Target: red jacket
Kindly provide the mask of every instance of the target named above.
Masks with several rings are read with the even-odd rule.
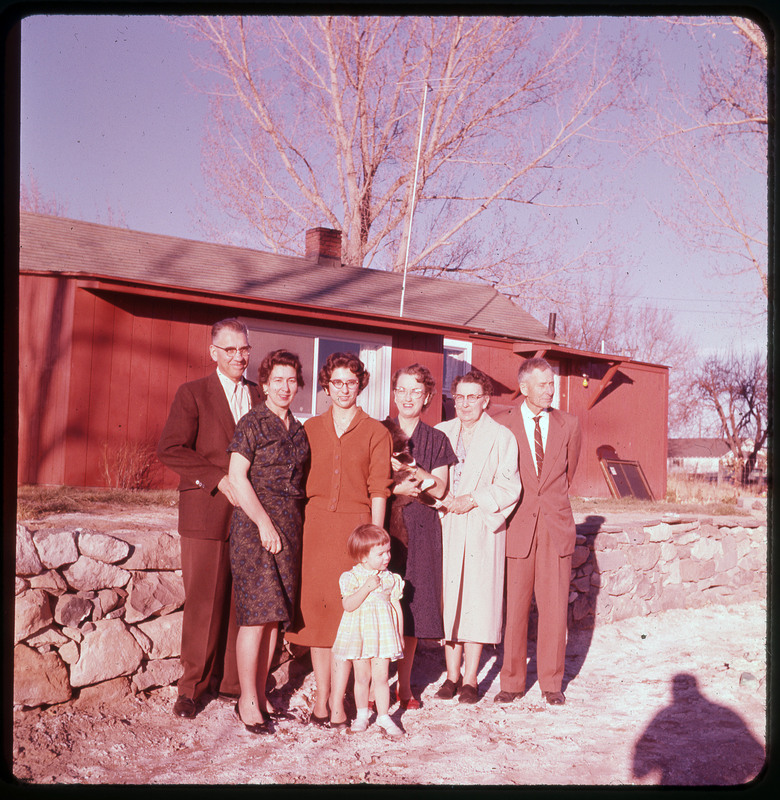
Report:
[[[576,530],[569,498],[569,490],[578,462],[581,444],[581,434],[578,419],[571,414],[554,409],[549,410],[549,426],[541,476],[537,476],[534,459],[523,422],[520,405],[498,414],[493,419],[511,429],[518,442],[519,455],[518,460],[523,487],[520,501],[508,522],[506,540],[506,557],[523,558],[528,556],[539,517],[543,518],[548,532],[559,556],[571,555],[575,550]]]

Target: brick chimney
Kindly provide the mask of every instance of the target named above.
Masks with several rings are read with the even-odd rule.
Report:
[[[313,260],[324,266],[341,266],[341,254],[342,235],[341,231],[319,227],[306,230],[305,251],[306,258]]]

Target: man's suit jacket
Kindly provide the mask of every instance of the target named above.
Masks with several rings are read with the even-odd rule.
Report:
[[[230,456],[227,450],[235,432],[235,424],[225,392],[215,370],[206,377],[183,384],[177,391],[159,442],[157,453],[161,462],[180,475],[179,490],[180,494],[178,527],[180,535],[193,538],[227,540],[233,507],[217,487],[221,479],[227,474]],[[247,381],[253,406],[261,399],[257,384]]]
[[[523,422],[520,406],[495,415],[496,421],[510,428],[518,440],[519,466],[523,487],[520,501],[508,522],[506,542],[506,557],[525,558],[529,554],[539,518],[543,519],[548,533],[559,556],[566,556],[575,552],[576,530],[569,498],[569,490],[579,458],[581,442],[580,426],[576,416],[554,409],[549,410],[549,426],[541,476],[537,476],[534,457]]]

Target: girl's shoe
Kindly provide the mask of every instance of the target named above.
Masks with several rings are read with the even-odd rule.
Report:
[[[413,696],[411,696],[407,699],[399,699],[400,708],[403,710],[419,710],[422,706],[421,702]]]
[[[349,733],[356,733],[365,732],[369,725],[369,721],[367,717],[365,718],[356,718],[352,723],[349,729]]]
[[[400,738],[404,736],[404,731],[395,724],[389,716],[382,718],[378,718],[376,723],[388,737],[395,739]]]

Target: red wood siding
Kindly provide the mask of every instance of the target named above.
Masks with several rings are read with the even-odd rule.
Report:
[[[73,278],[20,275],[19,482],[91,486],[106,486],[105,457],[125,443],[157,442],[175,393],[183,382],[204,376],[214,368],[208,352],[211,325],[216,319],[248,312],[222,305],[193,302],[77,287]],[[586,407],[608,365],[574,358],[561,361],[561,407],[579,416],[583,431],[583,454],[572,492],[582,496],[609,496],[596,453],[601,446],[610,445],[620,457],[639,461],[657,498],[665,496],[668,371],[662,367],[631,363],[620,366],[615,379],[590,410]],[[430,368],[437,382],[437,398],[422,418],[431,425],[441,420],[442,335],[425,332],[393,331],[385,324],[382,329],[393,334],[392,370],[418,362]],[[491,410],[513,404],[519,360],[508,341],[473,338],[471,363],[491,376],[496,388]],[[160,466],[157,485],[175,487],[178,476]],[[582,387],[582,371],[589,374],[589,387]]]
[[[19,422],[17,481],[23,484],[61,484],[65,461],[64,432],[68,411],[66,400],[69,390],[74,286],[72,282],[60,277],[19,275]]]
[[[585,368],[589,377],[588,387],[583,387],[581,373],[575,373],[570,380],[570,410],[580,418],[583,432],[582,454],[572,490],[577,496],[608,497],[609,491],[598,460],[598,450],[602,447],[612,447],[619,458],[639,462],[656,499],[664,499],[666,491],[667,418],[668,372],[665,368],[633,363],[620,365],[613,381],[590,410],[586,407],[608,366],[591,362]]]
[[[491,403],[491,413],[495,413],[503,408],[512,406],[515,402],[512,398],[512,393],[517,389],[517,371],[521,358],[512,352],[512,342],[476,340],[472,344],[472,365],[488,375],[493,383],[494,394]]]
[[[444,364],[443,351],[443,337],[439,335],[408,332],[394,333],[392,345],[391,374],[400,369],[418,363],[428,368],[431,372],[436,383],[436,394],[428,408],[423,411],[422,420],[432,426],[442,421],[442,380]],[[395,416],[396,411],[391,390],[390,411],[391,416]]]

